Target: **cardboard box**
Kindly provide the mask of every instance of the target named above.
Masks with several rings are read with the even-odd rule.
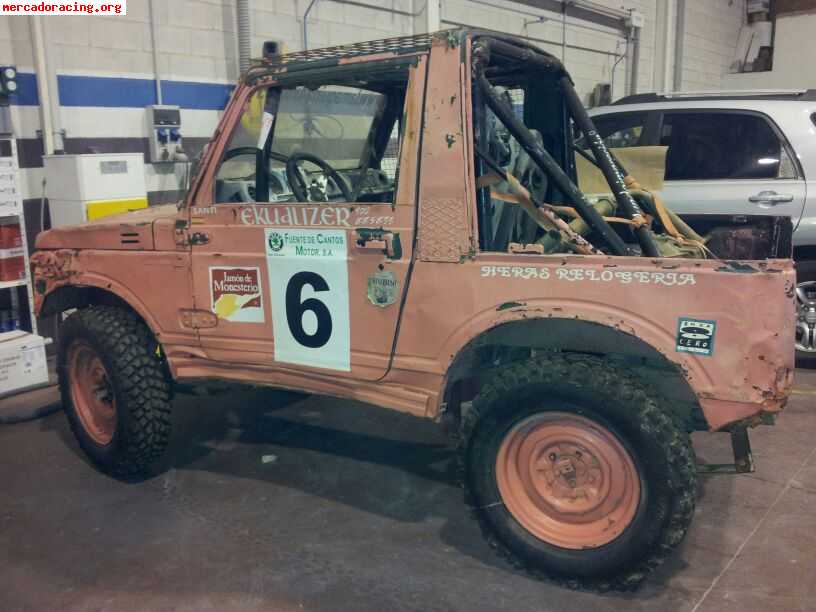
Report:
[[[24,389],[47,384],[49,380],[44,341],[42,337],[22,331],[0,333],[0,397]]]
[[[22,244],[21,228],[19,224],[8,224],[6,225],[0,225],[0,282],[21,280],[26,278],[25,262]]]

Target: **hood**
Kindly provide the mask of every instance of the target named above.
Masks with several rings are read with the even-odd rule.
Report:
[[[64,248],[79,249],[123,250],[152,250],[154,246],[152,227],[154,220],[176,216],[179,212],[176,204],[166,204],[101,218],[79,225],[58,227],[41,233],[37,236],[35,244],[37,249],[60,249]]]

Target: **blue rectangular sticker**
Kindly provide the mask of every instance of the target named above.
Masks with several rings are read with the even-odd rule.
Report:
[[[678,326],[676,344],[676,351],[708,356],[713,355],[716,326],[716,321],[694,319],[681,316],[678,320]]]

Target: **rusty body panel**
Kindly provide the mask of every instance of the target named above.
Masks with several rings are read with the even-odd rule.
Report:
[[[36,242],[36,249],[80,248],[110,250],[154,250],[153,222],[161,219],[177,217],[179,210],[175,204],[168,204],[105,217],[77,226],[70,226],[53,229],[39,235]]]
[[[435,38],[429,51],[410,51],[416,62],[410,69],[404,116],[406,128],[399,159],[399,180],[393,202],[350,203],[215,203],[215,174],[232,132],[255,89],[275,81],[271,72],[237,88],[203,157],[199,173],[183,206],[158,207],[77,227],[49,231],[40,236],[32,263],[38,281],[36,308],[49,313],[48,300],[66,288],[94,289],[115,295],[138,313],[157,336],[173,377],[181,381],[215,378],[317,392],[357,399],[426,417],[440,417],[452,365],[467,347],[488,332],[509,324],[539,325],[543,335],[561,321],[586,323],[586,335],[574,343],[583,352],[593,352],[591,326],[602,326],[645,347],[679,369],[702,409],[708,428],[715,430],[783,409],[789,391],[793,366],[794,272],[791,260],[741,261],[737,267],[713,260],[479,252],[470,81],[470,46],[452,45],[449,36]],[[320,367],[276,362],[272,323],[277,295],[270,295],[269,280],[276,273],[266,249],[270,229],[293,232],[309,229],[344,234],[349,306],[349,368],[330,371]],[[239,322],[213,317],[212,274],[219,269],[251,270],[262,292],[256,320]],[[678,351],[678,327],[683,319],[716,323],[711,354]],[[379,243],[359,243],[360,229],[378,229],[398,236],[403,250],[398,259],[384,253]],[[367,297],[371,277],[387,272],[396,292],[392,303],[380,308]],[[340,60],[339,64],[352,65],[394,57],[389,50]]]
[[[91,288],[117,296],[137,312],[150,327],[167,351],[179,350],[186,352],[197,350],[198,342],[196,331],[181,324],[180,311],[192,307],[189,246],[177,241],[176,221],[184,222],[188,212],[173,205],[166,205],[109,217],[78,226],[55,229],[39,234],[31,264],[39,282],[34,293],[36,311],[41,312],[46,298],[59,289],[68,287]]]
[[[402,325],[426,330],[425,334],[401,337],[394,369],[422,369],[441,376],[465,345],[478,335],[503,324],[518,321],[539,320],[543,328],[557,320],[578,320],[606,326],[645,342],[680,367],[698,397],[710,427],[715,430],[762,410],[773,412],[782,409],[787,381],[778,381],[776,372],[792,372],[794,365],[792,352],[779,350],[790,337],[780,323],[793,320],[793,302],[778,297],[796,277],[788,261],[780,261],[778,271],[747,274],[717,271],[718,262],[671,262],[633,258],[586,256],[553,257],[547,256],[481,254],[454,270],[418,263]],[[677,325],[680,317],[717,321],[715,353],[710,357],[676,352]],[[442,286],[455,295],[456,308],[472,315],[458,324],[426,311],[438,298]],[[744,311],[724,309],[723,305],[737,303],[747,295],[756,296],[749,322]],[[591,352],[591,336],[581,347]],[[765,388],[754,387],[755,381],[768,381]],[[503,309],[510,295],[514,302]],[[709,402],[716,399],[729,405]]]

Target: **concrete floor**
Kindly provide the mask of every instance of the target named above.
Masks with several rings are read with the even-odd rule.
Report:
[[[752,432],[757,472],[747,476],[702,476],[695,523],[680,551],[635,594],[597,594],[574,592],[518,574],[491,553],[466,512],[454,480],[451,451],[435,425],[357,403],[267,391],[248,391],[204,399],[184,395],[177,403],[178,432],[167,473],[140,484],[122,484],[95,471],[80,454],[61,413],[31,423],[0,427],[0,610],[390,610],[594,610],[811,610],[816,602],[816,371],[799,371],[796,394],[777,426]],[[726,434],[694,436],[700,462],[728,462],[731,447]]]

